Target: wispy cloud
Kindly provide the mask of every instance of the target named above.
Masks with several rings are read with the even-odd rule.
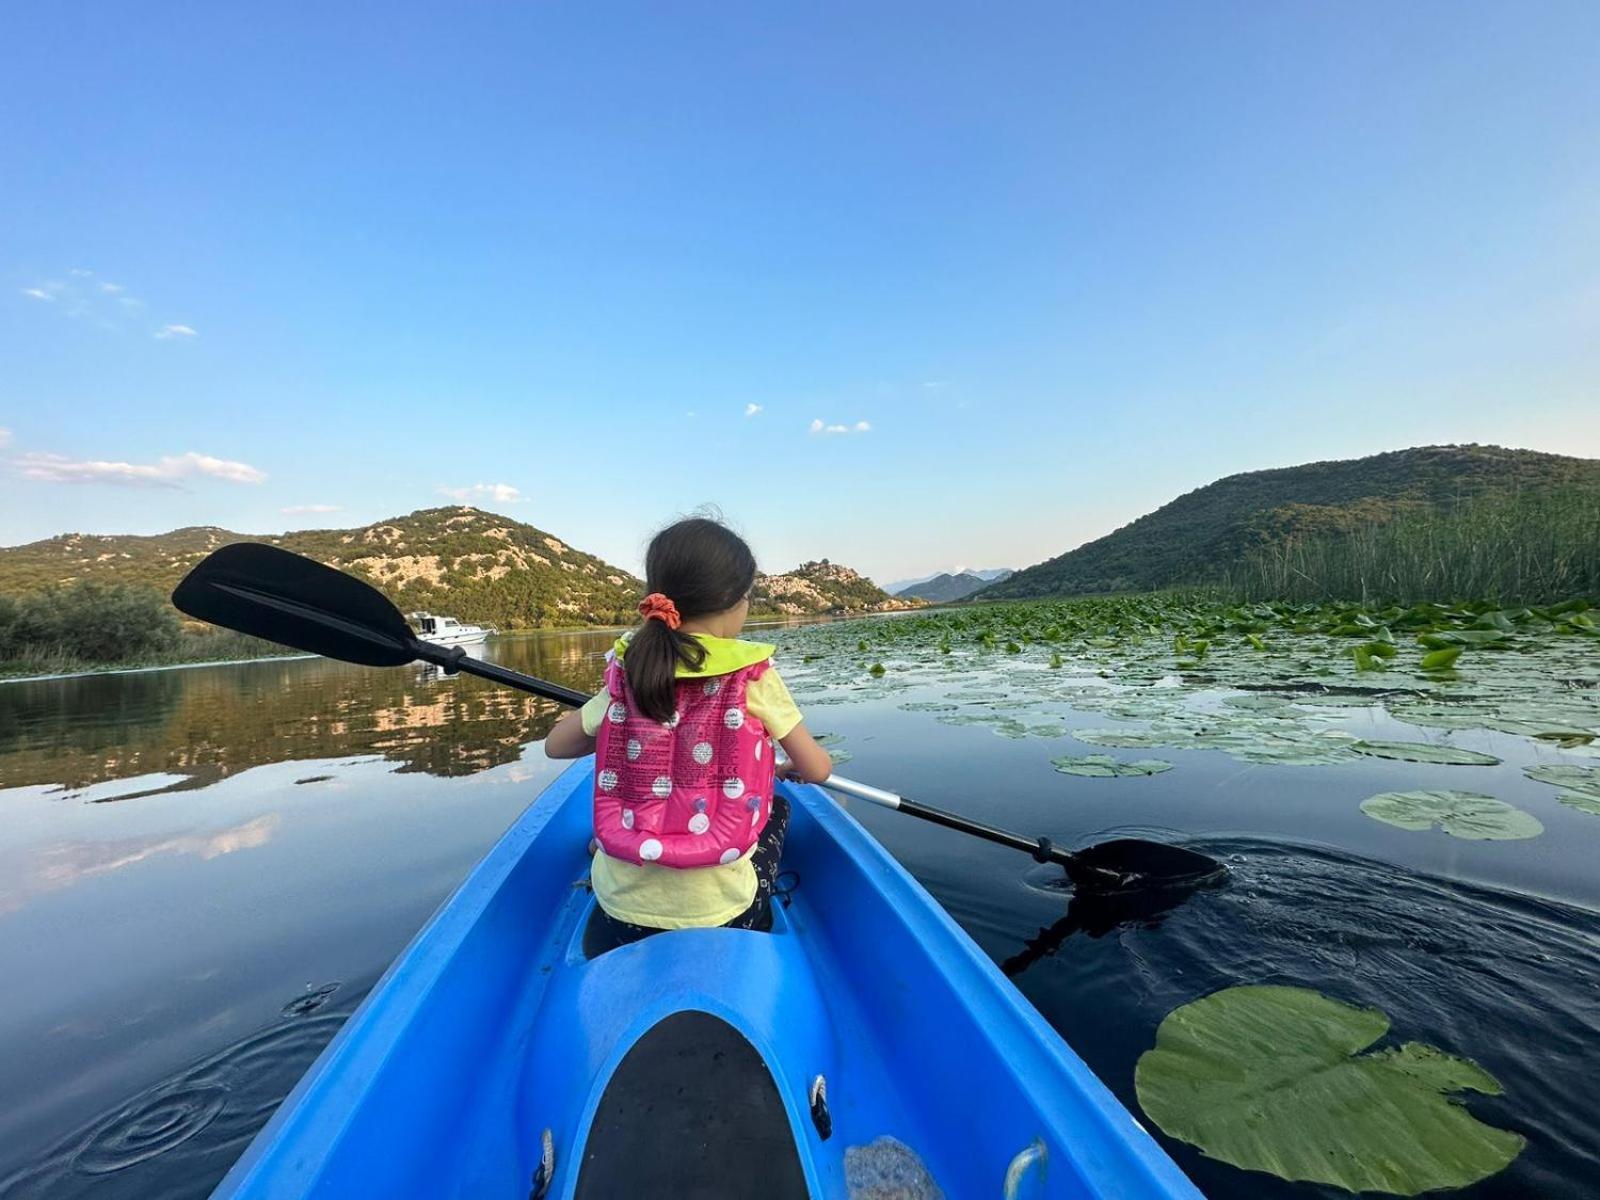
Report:
[[[107,329],[126,329],[147,306],[144,300],[129,293],[126,285],[106,279],[97,279],[93,270],[80,267],[66,269],[62,277],[42,281],[36,286],[19,289],[21,294],[35,300],[55,304],[55,311],[64,317],[89,320]],[[187,323],[171,322],[160,325],[151,335],[158,340],[190,339],[198,336],[197,331]]]
[[[120,486],[182,489],[184,479],[200,476],[241,484],[260,484],[267,479],[266,473],[248,464],[193,452],[163,457],[154,463],[146,464],[100,460],[77,460],[58,454],[29,452],[14,462],[23,477],[49,483],[88,484],[99,483]]]
[[[515,504],[525,500],[518,488],[504,483],[477,483],[461,487],[440,486],[436,489],[438,494],[465,503],[475,500],[489,500],[500,503]]]
[[[809,427],[810,434],[821,436],[833,436],[855,434],[870,432],[872,428],[870,422],[863,420],[857,421],[853,425],[841,424],[829,424],[818,418],[812,421]]]
[[[763,411],[763,406],[755,403],[747,403],[744,414],[746,418],[753,417]]]
[[[3,448],[10,444],[12,438],[12,434],[10,430],[0,426],[0,448]]]
[[[329,504],[302,504],[283,507],[280,511],[287,515],[316,514],[327,514],[341,511],[341,506]]]

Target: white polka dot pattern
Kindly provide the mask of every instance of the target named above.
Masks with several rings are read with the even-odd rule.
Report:
[[[743,780],[737,777],[732,777],[724,781],[722,792],[730,799],[736,799],[744,793],[745,787]]]
[[[656,776],[651,788],[653,795],[664,800],[671,794],[673,787],[673,782],[669,775]]]
[[[609,769],[600,770],[597,781],[599,787],[602,791],[609,792],[614,791],[618,783],[618,776],[616,771]]]
[[[713,754],[713,746],[708,742],[699,742],[692,748],[692,757],[696,763],[703,766],[709,764]]]
[[[702,812],[691,817],[688,823],[688,830],[691,834],[700,835],[706,833],[710,826],[710,819],[708,815]]]
[[[629,739],[625,750],[626,756],[629,761],[637,761],[642,753],[642,747],[640,743],[637,739]]]
[[[611,723],[618,725],[623,724],[627,718],[627,708],[622,702],[614,702],[609,706],[607,715]]]
[[[663,851],[663,845],[659,840],[651,838],[643,841],[639,848],[639,856],[642,861],[654,861],[660,858]]]
[[[730,707],[725,711],[723,721],[727,728],[734,730],[741,728],[744,722],[744,713],[738,707]]]
[[[621,819],[623,827],[630,830],[634,827],[635,819],[634,810],[625,808],[621,812]]]
[[[720,679],[713,678],[707,680],[702,686],[702,690],[705,695],[712,696],[716,695],[720,690],[722,685]]]
[[[719,859],[719,863],[723,865],[728,865],[737,860],[740,856],[740,851],[736,848],[731,847],[722,853]]]

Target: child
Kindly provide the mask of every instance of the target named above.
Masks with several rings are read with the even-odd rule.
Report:
[[[596,753],[592,887],[616,941],[628,942],[663,930],[713,926],[769,930],[771,892],[788,820],[787,803],[774,793],[774,739],[790,758],[789,776],[817,783],[829,777],[832,760],[806,730],[790,694],[770,662],[774,646],[735,640],[746,619],[756,568],[753,554],[741,538],[715,521],[697,518],[678,522],[655,535],[646,556],[647,596],[638,608],[644,619],[632,636],[619,640],[601,692],[555,725],[544,742],[548,757],[562,759]]]

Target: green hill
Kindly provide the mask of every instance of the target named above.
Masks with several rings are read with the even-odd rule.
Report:
[[[639,579],[530,525],[465,505],[422,510],[355,529],[306,530],[274,535],[241,534],[216,527],[190,527],[155,536],[68,534],[0,551],[0,598],[20,596],[80,582],[151,587],[166,595],[195,563],[220,545],[243,540],[266,541],[356,574],[377,586],[406,611],[427,610],[505,629],[632,623],[643,586]],[[868,612],[915,607],[915,602],[894,599],[852,569],[822,560],[783,574],[758,576],[753,605],[757,613],[795,615]]]
[[[0,551],[0,595],[18,595],[79,581],[155,586],[166,595],[195,562],[220,545],[239,540],[265,541],[353,572],[379,587],[405,610],[426,609],[505,628],[617,623],[632,619],[641,586],[633,576],[530,525],[464,505],[419,511],[359,528],[297,531],[274,536],[240,534],[214,527],[191,527],[149,537],[70,534]]]
[[[1353,533],[1457,502],[1524,493],[1539,495],[1576,490],[1600,495],[1600,461],[1489,446],[1427,446],[1351,460],[1331,461],[1234,475],[1188,493],[1108,535],[1025,570],[978,593],[984,599],[1147,590],[1178,585],[1219,581],[1245,559],[1298,539]]]
[[[894,597],[852,569],[825,560],[803,563],[793,571],[778,575],[758,575],[752,599],[752,611],[757,613],[793,615],[861,613],[899,610],[920,607],[920,601]]]

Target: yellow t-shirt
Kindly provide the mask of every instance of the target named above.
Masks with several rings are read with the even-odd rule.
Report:
[[[598,903],[610,917],[632,924],[663,929],[719,926],[746,910],[754,900],[758,882],[748,854],[728,864],[693,868],[674,868],[652,863],[636,864],[614,859],[597,849],[592,862],[591,881]],[[751,682],[746,690],[746,706],[775,740],[784,738],[802,721],[800,712],[777,671],[769,668],[760,678]],[[708,653],[699,669],[678,662],[676,672],[678,678],[707,677],[729,673],[771,657],[774,646],[694,633]],[[584,733],[592,737],[598,732],[611,699],[604,690],[589,700],[579,712]],[[616,653],[623,654],[624,643],[619,640]]]

